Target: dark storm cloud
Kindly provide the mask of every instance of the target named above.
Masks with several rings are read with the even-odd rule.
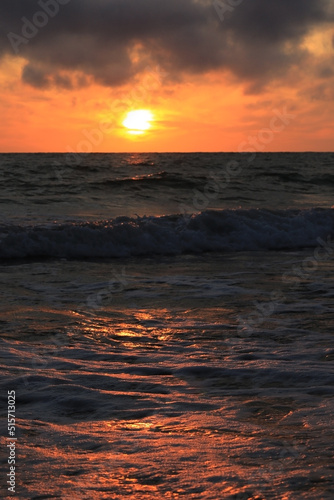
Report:
[[[45,88],[49,86],[49,83],[44,72],[37,68],[29,64],[28,64],[23,68],[22,78],[25,82],[30,84],[31,85],[36,87]]]
[[[0,55],[17,53],[29,61],[22,74],[23,81],[37,87],[45,87],[51,84],[70,89],[73,85],[66,73],[77,70],[78,75],[93,78],[104,85],[115,86],[124,84],[150,64],[157,64],[168,74],[170,79],[178,79],[191,74],[202,74],[213,69],[227,69],[252,85],[254,89],[274,77],[284,74],[291,65],[301,63],[306,54],[299,47],[301,41],[311,28],[334,20],[329,13],[329,1],[325,0],[201,0],[38,0],[2,0],[0,6]],[[26,18],[39,26],[35,29],[27,26]],[[130,54],[136,46],[138,51],[138,57],[133,59]]]

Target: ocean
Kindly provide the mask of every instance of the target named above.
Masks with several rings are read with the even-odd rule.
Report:
[[[1,213],[0,217],[1,343],[1,498],[82,500],[133,499],[334,499],[334,346],[334,206],[334,153],[75,154],[0,154]],[[12,421],[7,426],[8,399]]]

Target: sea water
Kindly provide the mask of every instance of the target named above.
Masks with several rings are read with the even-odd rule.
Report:
[[[193,499],[333,499],[334,297],[333,266],[334,261],[333,154],[248,154],[101,154],[83,155],[39,154],[0,155],[1,210],[0,227],[1,333],[1,396],[4,410],[1,422],[1,498],[122,499],[186,498]],[[8,491],[7,391],[16,393],[16,495]]]

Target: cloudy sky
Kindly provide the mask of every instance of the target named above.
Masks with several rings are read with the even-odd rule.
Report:
[[[0,6],[0,102],[1,118],[0,151],[153,151],[233,151],[253,149],[267,151],[334,150],[334,2],[330,0],[2,0]],[[135,133],[124,127],[123,122],[128,112],[134,110],[149,110],[153,119],[149,131]]]

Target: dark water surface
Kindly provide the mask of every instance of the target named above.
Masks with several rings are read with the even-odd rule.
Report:
[[[100,154],[71,157],[64,155],[0,155],[1,211],[0,223],[1,341],[1,397],[6,408],[8,389],[17,391],[17,498],[21,499],[46,498],[73,499],[151,499],[158,498],[221,499],[333,499],[334,291],[333,279],[334,241],[332,198],[334,186],[333,154],[239,154]],[[6,493],[7,454],[1,460],[2,498],[14,498]],[[2,418],[1,447],[6,450],[7,424]]]

